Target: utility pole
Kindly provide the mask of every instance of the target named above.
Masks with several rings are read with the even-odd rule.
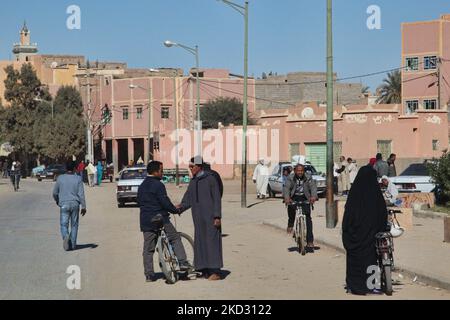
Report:
[[[180,184],[179,177],[179,157],[178,153],[179,151],[178,147],[179,141],[179,135],[178,131],[179,127],[179,109],[177,99],[176,81],[177,73],[175,69],[173,72],[173,88],[174,92],[173,96],[173,100],[175,108],[175,140],[176,138],[175,145],[175,166],[176,168],[175,177],[176,184],[177,188]]]
[[[247,136],[248,114],[248,30],[249,8],[249,4],[246,0],[244,6],[237,4],[229,0],[220,0],[224,3],[228,5],[244,17],[244,85],[243,108],[243,122],[242,145],[242,154],[241,177],[241,208],[247,208],[247,164],[248,160],[247,155]]]
[[[91,104],[90,83],[90,78],[89,71],[86,67],[86,71],[87,73],[86,77],[87,85],[86,83],[87,97],[88,110],[87,119],[87,129],[88,149],[88,159],[92,164],[94,160],[93,157],[93,145],[92,138],[91,118],[90,120],[91,112]]]
[[[327,228],[335,228],[336,224],[334,196],[333,183],[334,176],[333,151],[334,138],[333,135],[333,121],[334,113],[333,102],[334,98],[333,96],[334,88],[333,84],[334,80],[333,73],[333,48],[332,25],[332,0],[327,0],[327,173],[326,206],[326,224]]]
[[[154,160],[154,148],[153,127],[153,121],[152,98],[152,94],[151,87],[149,84],[148,95],[148,116],[149,120],[148,129],[149,151],[149,162],[153,160]]]
[[[442,62],[441,57],[438,57],[437,60],[437,73],[438,81],[437,79],[438,91],[438,104],[437,109],[441,110],[441,64]]]

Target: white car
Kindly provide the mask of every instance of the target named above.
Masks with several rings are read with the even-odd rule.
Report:
[[[145,167],[133,167],[122,170],[119,174],[119,178],[116,179],[117,183],[117,191],[116,189],[118,207],[121,208],[127,203],[134,202],[132,203],[137,203],[137,197],[138,189],[147,176],[147,172]]]
[[[289,167],[293,170],[294,165],[289,162],[281,162],[273,168],[273,172],[269,179],[268,193],[270,197],[274,197],[278,194],[282,194],[283,184],[283,177],[282,175],[284,168]],[[319,196],[324,194],[326,190],[326,179],[321,175],[317,171],[313,166],[308,163],[305,166],[305,171],[311,171],[312,177],[316,182],[317,187],[317,191]]]
[[[425,164],[421,163],[413,163],[409,167],[398,176],[389,178],[391,182],[395,184],[400,193],[410,193],[419,192],[428,193],[433,192],[436,186],[432,181]]]

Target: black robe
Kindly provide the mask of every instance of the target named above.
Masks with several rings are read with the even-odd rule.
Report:
[[[376,172],[371,166],[364,166],[359,171],[350,191],[346,204],[342,227],[342,235],[343,243],[347,253],[347,258],[346,281],[347,287],[353,294],[366,294],[370,291],[367,285],[367,279],[374,273],[368,273],[368,266],[377,265],[377,259],[375,243],[375,235],[379,232],[386,231],[387,223],[387,211],[385,202],[377,180]]]
[[[196,270],[213,269],[221,269],[223,266],[222,243],[222,236],[221,229],[214,226],[214,218],[221,218],[221,199],[220,188],[217,180],[210,171],[202,171],[197,176],[192,179],[184,196],[182,202],[182,210],[192,209],[192,216],[195,230],[194,243],[194,266]]]

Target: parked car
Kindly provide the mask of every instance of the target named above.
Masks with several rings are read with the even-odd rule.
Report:
[[[137,197],[138,189],[147,176],[147,172],[145,167],[132,167],[123,169],[119,174],[119,177],[116,179],[117,183],[117,189],[116,191],[118,207],[121,208],[127,203],[137,203]]]
[[[38,181],[42,181],[44,179],[50,179],[54,181],[56,181],[58,177],[59,176],[66,173],[67,171],[66,166],[62,164],[53,164],[49,165],[42,171],[36,175]]]
[[[397,177],[391,177],[390,179],[396,186],[401,193],[426,192],[424,193],[434,192],[436,185],[432,181],[431,177],[425,164],[423,163],[413,163]]]
[[[272,174],[269,178],[268,193],[270,197],[274,197],[278,194],[282,194],[283,184],[283,180],[282,173],[285,167],[290,167],[292,170],[294,166],[291,162],[281,162],[274,167]],[[326,180],[311,164],[307,162],[305,166],[305,171],[311,173],[314,180],[316,181],[318,194],[320,196],[324,195],[326,190]]]
[[[35,177],[40,174],[45,170],[45,166],[43,165],[36,167],[32,169],[32,177]]]

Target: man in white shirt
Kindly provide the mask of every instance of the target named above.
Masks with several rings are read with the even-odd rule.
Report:
[[[267,192],[269,179],[269,169],[267,165],[265,164],[265,160],[261,159],[255,169],[253,176],[253,182],[256,183],[257,196],[258,200],[259,198],[263,198],[263,199],[267,196]]]
[[[397,198],[399,193],[397,187],[391,182],[387,176],[383,176],[381,179],[382,184],[386,187],[386,189],[383,193],[384,198],[387,206],[401,206],[402,202],[402,200]]]

